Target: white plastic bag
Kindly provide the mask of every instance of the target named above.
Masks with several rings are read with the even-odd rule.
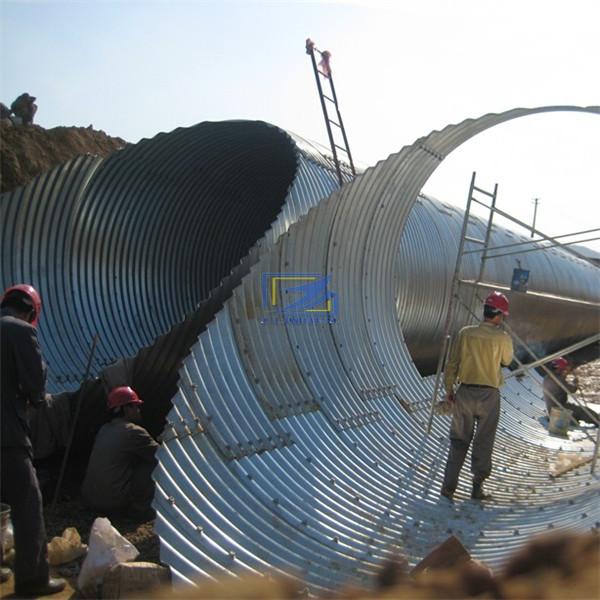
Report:
[[[139,554],[137,549],[113,527],[109,519],[98,517],[94,522],[90,533],[88,553],[83,563],[77,582],[78,589],[83,592],[95,592],[98,583],[100,583],[105,573],[112,567],[120,563],[135,560]]]

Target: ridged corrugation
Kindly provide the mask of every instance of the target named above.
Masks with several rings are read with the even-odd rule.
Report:
[[[421,194],[408,218],[398,252],[394,274],[397,284],[395,292],[396,304],[401,329],[414,361],[423,375],[435,372],[444,330],[444,321],[454,267],[451,257],[456,256],[464,214],[453,207]],[[530,271],[529,289],[543,294],[572,299],[578,302],[576,310],[570,302],[538,297],[532,299],[522,294],[514,294],[511,324],[521,338],[543,354],[565,347],[577,339],[583,339],[596,333],[598,328],[600,293],[597,268],[560,248],[552,251],[516,252],[536,247],[529,243],[523,246],[489,251],[489,256],[511,251],[516,254],[486,260],[483,281],[505,287],[510,285],[513,269],[518,265]],[[488,247],[527,242],[531,239],[494,224]],[[462,279],[473,280],[478,276],[481,253],[464,255],[461,272]],[[481,240],[485,237],[486,222],[474,216],[469,222],[467,235]],[[463,286],[460,293],[462,301],[480,317],[479,301],[473,302],[474,287]],[[465,306],[459,306],[458,324],[468,322],[472,318]],[[468,242],[464,245],[467,251],[479,249],[474,243]]]
[[[268,245],[311,207],[337,187],[335,171],[310,143],[263,122],[236,121],[202,124],[147,139],[105,158],[78,158],[43,175],[24,188],[2,195],[2,286],[23,280],[40,288],[45,308],[38,332],[49,366],[49,392],[76,388],[82,376],[91,339],[96,332],[100,337],[91,373],[97,374],[102,368],[120,357],[133,356],[152,343],[152,350],[143,352],[134,367],[138,383],[157,370],[173,387],[177,364],[222,300],[223,290],[232,289],[259,254],[260,248]],[[155,342],[188,315],[188,330]]]
[[[289,189],[279,213],[263,237],[256,242],[250,251],[208,295],[186,319],[171,328],[169,332],[153,341],[151,345],[138,352],[134,363],[132,384],[151,402],[145,414],[146,425],[157,435],[163,427],[165,417],[171,406],[170,400],[176,390],[178,368],[193,342],[222,306],[225,301],[265,250],[294,222],[338,186],[335,171],[327,170],[325,157],[319,162],[314,159],[314,150],[305,142],[296,148],[297,167],[294,180]],[[301,140],[296,135],[295,142]],[[261,175],[267,177],[268,172]]]
[[[365,582],[387,551],[399,545],[414,562],[452,530],[477,556],[497,566],[528,534],[548,527],[588,527],[598,521],[598,484],[580,470],[551,483],[546,470],[560,448],[539,422],[544,410],[533,380],[511,380],[503,392],[503,411],[496,451],[497,472],[490,484],[497,501],[482,511],[467,501],[452,508],[439,503],[440,469],[445,459],[447,419],[435,418],[431,435],[424,435],[433,383],[418,372],[429,373],[441,327],[461,214],[424,198],[415,205],[419,190],[445,154],[477,132],[513,117],[562,108],[554,107],[490,115],[436,132],[384,161],[338,193],[331,161],[321,148],[267,124],[250,122],[206,123],[146,140],[107,159],[81,158],[50,172],[23,189],[2,196],[2,284],[26,280],[40,288],[46,304],[39,332],[50,369],[50,391],[78,386],[90,338],[97,330],[102,337],[93,373],[114,359],[137,354],[133,379],[160,423],[175,385],[176,367],[187,352],[156,472],[158,519],[163,558],[181,578],[208,577],[212,573],[275,568],[304,575],[315,591],[332,588],[345,579]],[[338,293],[340,315],[336,325],[262,326],[261,276],[265,272],[332,274],[331,288]],[[564,343],[559,326],[567,325],[575,337],[583,337],[596,313],[584,310],[575,319],[565,302],[512,294],[512,323],[518,328],[530,325],[529,340],[544,346]],[[552,250],[533,259],[531,289],[598,302],[587,265]],[[485,279],[506,284],[512,257],[493,264]],[[589,443],[564,442],[563,450],[589,449]],[[475,272],[476,261],[468,259],[464,272]],[[496,230],[498,241],[510,234]],[[550,326],[538,314],[550,314]],[[424,258],[433,248],[439,256]]]
[[[82,221],[86,218],[82,191],[102,163],[100,158],[80,157],[51,171],[25,187],[1,197],[2,285],[6,286],[20,281],[33,282],[42,295],[45,308],[40,326],[40,335],[49,369],[49,388],[56,389],[77,384],[80,378],[72,373],[84,372],[85,358],[90,340],[82,332],[78,314],[83,303],[82,294],[86,286],[77,281],[77,274],[73,268],[80,241],[79,233]],[[45,332],[54,332],[50,340]],[[57,332],[69,332],[62,336]]]
[[[495,451],[496,470],[488,485],[496,499],[482,508],[467,500],[469,484],[463,480],[454,507],[438,497],[447,448],[448,417],[435,417],[430,435],[425,429],[433,381],[420,375],[403,340],[398,311],[412,292],[402,287],[419,283],[403,281],[405,265],[397,261],[401,238],[420,189],[444,155],[478,132],[509,119],[554,110],[600,112],[600,108],[548,107],[536,109],[519,109],[446,127],[406,147],[321,202],[266,250],[194,346],[180,373],[181,383],[170,418],[175,428],[180,414],[208,426],[166,441],[160,449],[155,504],[159,514],[156,526],[162,541],[162,560],[170,564],[176,576],[187,581],[212,574],[278,569],[305,577],[315,591],[329,589],[344,581],[366,583],[387,552],[400,548],[414,563],[452,532],[459,536],[475,557],[497,566],[530,535],[554,527],[590,528],[600,519],[599,484],[582,469],[550,481],[547,462],[555,459],[558,449],[538,419],[544,414],[538,383],[531,378],[512,380],[502,391],[503,409]],[[339,317],[333,325],[262,325],[261,276],[266,272],[330,274],[339,299]],[[284,430],[287,444],[245,452],[248,446]],[[441,298],[436,309],[441,312],[449,265],[439,265],[439,287],[422,284]],[[572,292],[574,286],[548,276],[536,282],[542,288]],[[437,336],[441,322],[435,307],[426,307],[424,324]],[[591,450],[590,441],[562,441],[562,451]],[[490,276],[504,283],[507,262],[493,267]],[[517,295],[512,293],[514,321],[519,322]],[[452,269],[453,252],[439,242]],[[281,408],[290,403],[286,417],[268,412]],[[222,451],[240,447],[239,459]],[[584,283],[576,293],[587,296],[590,287]],[[535,298],[528,295],[528,311],[535,310]],[[590,274],[579,264],[574,272]],[[540,260],[535,273],[546,268]],[[415,292],[417,300],[430,293]],[[194,402],[185,396],[194,389]],[[597,303],[597,288],[590,296]]]

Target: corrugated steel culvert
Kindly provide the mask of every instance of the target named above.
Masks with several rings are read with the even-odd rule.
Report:
[[[432,338],[440,337],[443,306],[442,291],[427,277],[407,290],[404,274],[418,268],[423,259],[401,236],[422,186],[444,155],[477,132],[508,119],[557,108],[549,108],[490,115],[436,132],[377,165],[315,207],[265,251],[192,348],[180,371],[181,378],[157,471],[156,526],[162,541],[162,558],[182,581],[232,572],[262,572],[269,569],[300,573],[316,593],[347,581],[365,584],[388,552],[399,549],[415,562],[451,533],[458,535],[474,556],[496,567],[531,534],[562,527],[591,528],[600,520],[598,480],[582,469],[553,481],[547,471],[559,450],[577,452],[593,447],[589,439],[560,441],[550,437],[540,421],[544,413],[539,388],[533,378],[511,379],[503,391],[503,411],[495,452],[496,469],[489,486],[496,500],[484,508],[468,500],[467,482],[458,494],[462,501],[451,507],[438,497],[447,446],[447,417],[435,417],[431,434],[426,435],[427,403],[433,388],[431,377],[423,378],[404,341],[399,322],[405,318],[424,373],[431,372]],[[271,322],[264,300],[265,274],[298,277],[307,274],[330,275],[329,287],[339,301],[336,323]],[[517,256],[536,273],[535,289],[587,303],[577,327],[579,339],[597,331],[599,295],[596,269],[562,251],[549,258]],[[447,287],[453,263],[452,225],[445,224],[438,235],[426,238],[438,251],[439,288]],[[524,326],[537,308],[513,294],[513,323]],[[515,258],[494,264],[486,280],[505,287]],[[564,301],[542,299],[538,302],[565,326],[574,313],[564,310]],[[566,341],[559,324],[548,334],[534,322],[532,329],[544,346]],[[440,226],[435,200],[421,199],[430,214],[414,228]],[[279,280],[272,287],[280,298],[289,286]],[[566,266],[578,282],[565,281]],[[496,244],[507,234],[498,228]],[[427,330],[420,343],[420,326]]]
[[[92,370],[94,376],[119,358],[137,356],[130,369],[133,384],[149,400],[146,423],[155,434],[160,433],[175,387],[178,366],[198,334],[266,246],[338,185],[331,163],[314,145],[267,123],[244,121],[204,123],[145,140],[103,159],[82,156],[35,179],[30,185],[0,196],[2,245],[1,282],[5,286],[15,281],[31,281],[41,292],[45,308],[38,332],[49,368],[49,392],[77,388],[83,375],[92,336],[100,334]],[[80,445],[90,445],[90,435],[105,410],[101,390],[82,416]]]
[[[489,484],[496,501],[482,508],[466,500],[450,507],[439,501],[440,474],[446,454],[447,420],[436,416],[430,436],[425,425],[444,312],[461,215],[418,193],[444,156],[478,132],[509,119],[552,110],[600,112],[599,108],[547,107],[489,115],[437,131],[407,147],[337,191],[336,176],[326,152],[269,124],[249,122],[206,123],[146,140],[107,159],[82,158],[50,172],[23,189],[2,196],[2,284],[29,280],[41,290],[46,308],[39,333],[50,366],[50,391],[78,386],[90,338],[98,330],[101,339],[94,374],[120,357],[135,356],[132,379],[147,401],[149,423],[156,432],[171,404],[179,366],[179,385],[158,459],[156,503],[162,558],[182,581],[230,572],[280,570],[301,574],[315,591],[331,589],[343,581],[366,583],[386,553],[399,547],[414,562],[453,531],[477,557],[496,566],[529,535],[553,527],[589,528],[599,521],[598,482],[581,469],[555,481],[548,478],[548,466],[560,449],[576,452],[590,448],[590,441],[559,441],[549,436],[539,420],[544,414],[539,389],[532,379],[511,379],[503,391],[503,412],[496,448],[496,468]],[[533,272],[530,288],[547,296],[511,295],[511,323],[523,337],[548,351],[597,332],[599,296],[597,270],[564,251],[516,255]],[[265,280],[279,299],[291,285],[280,277],[296,277],[299,286],[319,275],[331,275],[327,287],[338,315],[335,323],[278,322],[265,308]],[[515,257],[494,261],[485,278],[493,284],[507,286]],[[502,243],[510,234],[497,227],[493,243]],[[465,275],[476,271],[476,262],[468,262]],[[533,317],[539,313],[552,315],[550,321]]]

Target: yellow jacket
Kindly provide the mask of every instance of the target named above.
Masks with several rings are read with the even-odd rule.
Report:
[[[512,341],[508,334],[498,327],[488,322],[483,322],[476,326],[468,326],[461,329],[452,345],[449,357],[444,372],[444,381],[447,392],[452,392],[455,383],[484,385],[498,388],[502,386],[504,381],[501,371],[501,366],[507,366],[511,363],[513,356],[513,348]]]

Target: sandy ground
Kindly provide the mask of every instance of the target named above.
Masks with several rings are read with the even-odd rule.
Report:
[[[74,499],[58,503],[55,512],[51,511],[50,507],[45,507],[45,516],[48,541],[55,536],[61,536],[66,527],[75,527],[80,534],[83,543],[88,543],[91,527],[96,515],[82,505],[79,500]],[[127,518],[113,518],[110,523],[137,548],[140,554],[137,560],[159,563],[159,541],[153,530],[153,521],[140,523]],[[84,558],[61,567],[55,567],[51,569],[52,576],[65,577],[68,584],[64,592],[50,597],[60,600],[79,597],[75,590],[77,578]],[[0,586],[0,597],[14,598],[14,589],[13,578]]]

